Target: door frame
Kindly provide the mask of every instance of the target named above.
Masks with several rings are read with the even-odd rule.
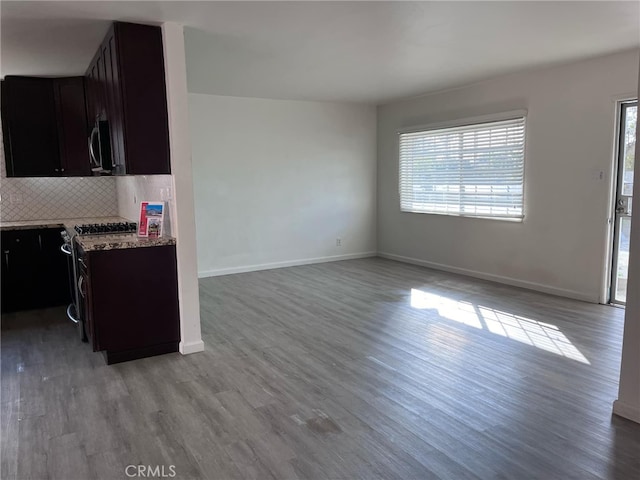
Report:
[[[615,105],[615,122],[613,134],[613,140],[612,159],[610,171],[610,180],[607,213],[606,246],[605,258],[603,271],[602,286],[599,303],[619,307],[624,307],[619,303],[613,303],[611,300],[613,296],[613,268],[614,254],[616,246],[615,232],[616,228],[616,216],[615,207],[618,190],[618,178],[621,164],[620,157],[622,155],[621,146],[621,139],[623,132],[622,118],[623,112],[623,105],[629,103],[636,103],[639,101],[637,92],[632,94],[622,95],[613,98]]]

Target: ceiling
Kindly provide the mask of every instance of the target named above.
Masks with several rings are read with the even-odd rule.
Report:
[[[395,99],[467,84],[509,72],[601,55],[616,51],[640,47],[640,2],[595,2],[395,2],[105,2],[83,1],[61,2],[2,1],[0,5],[1,75],[82,75],[112,19],[157,24],[171,20],[184,24],[189,91],[197,93],[274,98],[382,103]]]

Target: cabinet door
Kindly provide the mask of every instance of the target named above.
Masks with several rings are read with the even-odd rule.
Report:
[[[79,302],[82,314],[81,312],[88,341],[92,347],[93,351],[98,351],[102,350],[95,327],[92,301],[91,284],[90,276],[85,272],[79,275],[78,281],[79,297],[80,297]]]
[[[100,346],[94,324],[91,273],[91,262],[89,256],[76,244],[75,246],[77,254],[76,263],[77,274],[78,310],[81,320],[83,323],[88,342],[91,344],[93,351],[100,351]]]
[[[167,104],[162,33],[159,27],[116,22],[114,26],[117,56],[118,76],[122,98],[122,124],[124,129],[126,173],[135,175],[156,174],[170,174],[169,138]]]
[[[35,230],[19,230],[15,231],[2,232],[2,311],[15,311],[42,307],[42,297],[37,280],[39,276],[40,259],[38,237]]]
[[[42,229],[37,231],[41,259],[38,277],[36,282],[39,287],[41,294],[43,306],[50,306],[65,305],[71,303],[71,296],[69,288],[69,267],[67,261],[69,257],[64,254],[60,249],[62,242],[60,234],[60,229],[54,228]]]
[[[6,155],[7,177],[18,177],[57,176],[61,167],[59,149],[53,83],[53,79],[6,76],[4,82],[4,87],[2,91],[2,110],[4,130],[3,134],[10,146]]]
[[[120,88],[118,61],[115,37],[112,28],[101,46],[101,56],[104,60],[104,74],[105,102],[110,132],[112,160],[112,174],[125,174],[126,172],[122,98]]]
[[[88,127],[89,131],[93,127],[97,113],[96,96],[96,85],[95,62],[93,62],[89,67],[85,76],[86,91]]]
[[[54,80],[54,91],[56,99],[61,163],[61,175],[66,176],[91,176],[90,162],[87,143],[88,135],[88,126],[86,106],[84,77],[68,77]]]
[[[91,299],[94,334],[98,339],[99,349],[118,352],[180,341],[178,302],[176,257],[174,245],[143,248],[119,249],[90,252],[91,290]]]
[[[2,253],[0,278],[1,288],[1,312],[9,312],[15,310],[16,299],[15,295],[16,289],[16,281],[12,276],[13,270],[9,267],[13,267],[13,263],[10,256],[11,252],[9,237],[8,233],[2,232],[2,237],[1,242],[2,246],[1,253]]]
[[[11,152],[11,145],[10,138],[8,134],[9,130],[9,126],[6,101],[7,101],[8,97],[6,82],[3,80],[0,81],[0,101],[2,133],[5,161],[8,165],[12,157]],[[10,167],[7,165],[6,170],[8,175]]]
[[[58,228],[6,231],[2,232],[2,311],[15,311],[49,307],[68,304],[71,300],[69,284],[69,274],[67,258],[60,250],[62,242]]]
[[[93,84],[94,108],[94,115],[93,122],[98,117],[102,118],[106,117],[106,112],[105,107],[103,78],[104,64],[101,55],[98,55],[92,68]]]

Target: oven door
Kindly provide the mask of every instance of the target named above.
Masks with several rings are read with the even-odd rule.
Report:
[[[72,298],[72,303],[69,304],[66,311],[68,318],[77,325],[79,335],[82,341],[86,342],[87,340],[85,328],[80,313],[78,298],[77,277],[77,273],[76,262],[73,248],[71,243],[66,242],[59,248],[63,253],[67,255],[67,261],[69,276],[69,281]]]
[[[91,302],[89,293],[90,287],[90,280],[88,268],[83,254],[78,251],[77,245],[75,250],[76,262],[76,285],[78,296],[77,310],[82,328],[84,342],[90,342],[94,351],[98,351],[97,339],[94,333],[91,315]]]

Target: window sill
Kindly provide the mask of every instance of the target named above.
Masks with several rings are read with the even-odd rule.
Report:
[[[493,220],[512,223],[524,223],[524,216],[520,217],[509,217],[487,216],[460,214],[449,213],[429,212],[412,211],[406,210],[401,210],[401,213],[413,214],[428,215],[432,215],[446,217],[453,217],[466,218],[488,220]]]

